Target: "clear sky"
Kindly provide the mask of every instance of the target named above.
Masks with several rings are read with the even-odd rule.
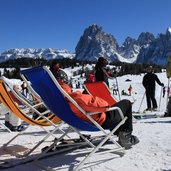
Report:
[[[156,36],[160,33],[165,33],[167,28],[171,26],[171,0],[0,0],[0,53],[9,48],[45,48],[66,49],[71,52],[75,52],[75,48],[85,29],[91,25],[94,24],[101,26],[104,32],[112,34],[118,42],[120,46],[127,36],[137,39],[141,32],[151,32]]]

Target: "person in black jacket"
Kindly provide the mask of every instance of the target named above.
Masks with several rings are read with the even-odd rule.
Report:
[[[109,78],[113,79],[113,77],[112,77],[107,73],[106,68],[105,68],[108,63],[108,62],[105,58],[101,57],[99,57],[95,67],[95,80],[96,82],[100,81],[104,81],[108,86],[109,88],[109,84],[108,79]]]
[[[56,79],[59,79],[66,83],[68,83],[69,82],[67,74],[60,68],[60,65],[58,61],[57,60],[53,60],[50,66],[50,70],[53,74]]]
[[[146,93],[147,107],[146,111],[151,110],[149,111],[153,110],[156,111],[157,109],[157,103],[155,97],[155,82],[157,82],[160,86],[164,86],[164,84],[160,82],[160,81],[156,74],[153,73],[153,69],[152,66],[149,66],[147,69],[147,74],[143,77],[143,81],[142,83],[146,91]]]

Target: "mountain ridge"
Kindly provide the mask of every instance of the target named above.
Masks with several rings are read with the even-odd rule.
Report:
[[[93,24],[85,29],[78,42],[75,49],[75,53],[72,53],[65,49],[60,50],[52,48],[41,48],[37,49],[29,48],[23,48],[19,49],[19,48],[8,49],[1,53],[0,58],[0,62],[2,62],[11,59],[15,59],[24,57],[37,58],[44,58],[48,60],[53,59],[69,58],[71,59],[84,60],[95,61],[101,56],[107,58],[110,62],[117,61],[129,63],[144,63],[151,64],[166,65],[168,56],[171,55],[171,27],[167,28],[166,32],[158,34],[156,37],[150,32],[141,32],[137,39],[128,36],[120,47],[118,43],[114,36],[111,34],[104,32],[100,26]]]

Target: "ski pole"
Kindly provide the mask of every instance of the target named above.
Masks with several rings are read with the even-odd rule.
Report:
[[[140,104],[138,111],[139,114],[140,110],[140,109],[142,105],[145,95],[145,91],[144,93]]]
[[[167,92],[166,103],[166,107],[167,109],[169,95],[170,93],[170,78],[168,78],[168,83]]]
[[[160,112],[161,100],[163,87],[161,87],[160,97],[159,102],[158,112],[159,110]]]
[[[117,78],[115,75],[116,83],[118,91],[119,100],[121,100],[119,88]]]

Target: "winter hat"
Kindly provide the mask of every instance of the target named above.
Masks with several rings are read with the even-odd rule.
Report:
[[[148,66],[147,68],[147,72],[150,73],[153,71],[153,67],[152,66]]]

